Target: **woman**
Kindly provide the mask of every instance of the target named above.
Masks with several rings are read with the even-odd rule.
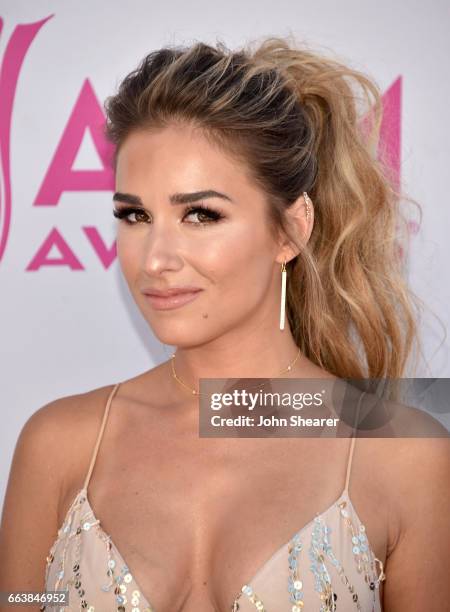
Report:
[[[402,377],[416,334],[411,297],[404,284],[395,236],[399,202],[358,123],[353,81],[374,104],[376,132],[382,106],[378,89],[367,77],[333,60],[275,37],[238,52],[198,43],[188,48],[165,48],[149,54],[106,103],[108,137],[116,145],[114,214],[118,219],[117,247],[120,266],[138,307],[160,341],[177,347],[173,358],[129,380],[51,402],[36,412],[25,425],[17,444],[6,495],[1,540],[0,584],[3,590],[69,590],[69,610],[223,611],[382,610],[393,612],[441,610],[446,599],[444,481],[448,447],[440,440],[349,438],[351,427],[343,438],[199,438],[199,378],[270,377],[323,379],[324,384],[348,377]],[[286,269],[286,321],[283,329],[283,276]]]

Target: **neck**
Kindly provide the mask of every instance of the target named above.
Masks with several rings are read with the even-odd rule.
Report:
[[[316,367],[300,352],[289,329],[286,329],[268,340],[266,337],[254,337],[251,341],[247,338],[237,338],[232,342],[223,338],[199,346],[178,348],[172,361],[177,376],[185,385],[199,391],[199,378],[275,378],[279,376],[286,378],[292,377],[299,378],[314,376],[311,369]],[[190,392],[184,388],[174,379],[174,384],[178,387],[180,392],[186,395]],[[286,371],[292,363],[291,369]]]

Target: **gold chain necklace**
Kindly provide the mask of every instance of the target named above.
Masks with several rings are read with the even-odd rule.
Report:
[[[171,357],[172,377],[181,385],[186,389],[188,389],[192,395],[210,395],[208,394],[201,393],[195,389],[189,386],[180,379],[176,373],[175,368],[174,362],[175,358],[175,352]],[[281,371],[278,375],[279,376],[284,373],[290,371],[300,355],[300,347],[295,358],[285,369]],[[262,386],[267,383],[261,383],[258,387]]]

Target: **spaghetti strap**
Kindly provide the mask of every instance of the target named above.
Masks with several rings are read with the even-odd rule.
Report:
[[[356,415],[354,425],[352,432],[349,454],[347,465],[345,483],[344,487],[344,491],[348,494],[349,493],[348,489],[349,485],[351,468],[356,437],[355,432],[356,434],[356,429],[359,422],[359,413],[361,405],[362,399],[366,392],[364,391],[359,398],[357,407],[356,411]]]
[[[111,403],[114,396],[117,390],[121,383],[119,382],[114,385],[114,386],[108,397],[106,404],[100,429],[97,438],[90,464],[85,480],[83,487],[83,490],[87,490],[90,478],[91,477],[98,451],[105,427],[108,416]]]

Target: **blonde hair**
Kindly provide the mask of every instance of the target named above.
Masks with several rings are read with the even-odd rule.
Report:
[[[299,254],[288,263],[287,316],[296,342],[306,356],[319,366],[341,378],[398,378],[404,375],[408,357],[415,342],[420,346],[414,309],[421,302],[408,287],[404,279],[408,246],[407,219],[400,214],[400,202],[412,199],[400,196],[389,177],[388,166],[376,155],[383,109],[380,89],[373,80],[356,70],[288,38],[270,37],[232,52],[221,41],[214,46],[198,42],[188,47],[166,47],[149,53],[134,71],[122,79],[117,94],[106,98],[106,137],[116,145],[114,167],[122,142],[135,130],[158,128],[178,122],[188,123],[200,129],[217,146],[241,160],[255,182],[267,196],[268,220],[274,231],[283,230],[299,248]],[[285,211],[306,190],[314,204],[314,226],[308,243],[303,245],[286,221]],[[371,130],[364,136],[357,122],[364,110],[372,112]],[[360,87],[363,96],[359,99],[351,85]]]

